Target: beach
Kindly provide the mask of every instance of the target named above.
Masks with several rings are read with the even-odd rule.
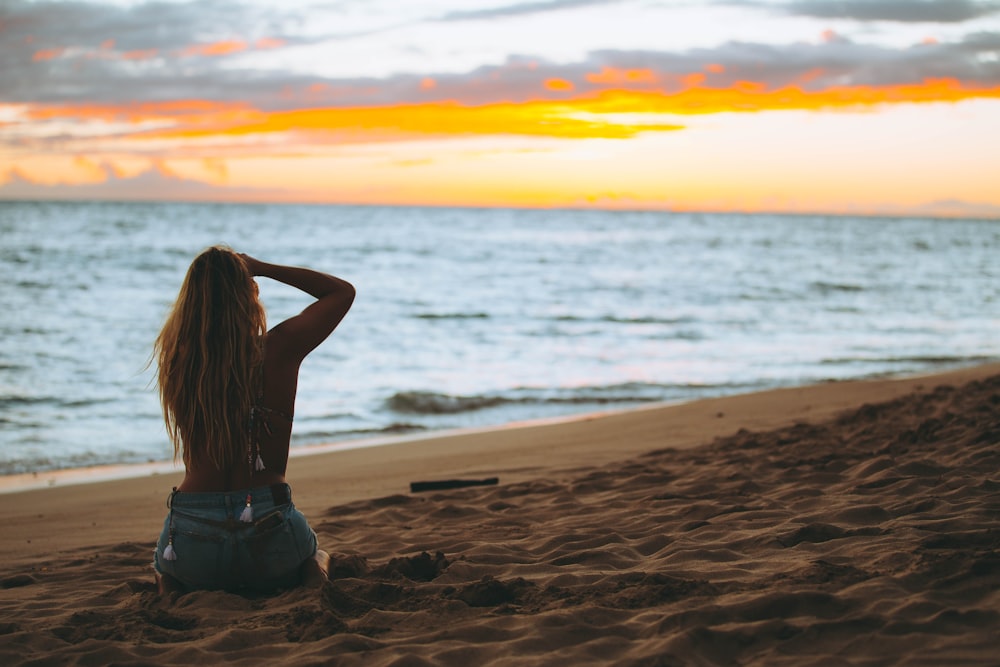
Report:
[[[296,505],[307,515],[332,560],[331,580],[322,586],[251,597],[222,592],[157,595],[149,566],[174,473],[0,494],[0,662],[6,665],[83,664],[153,664],[536,665],[577,664],[678,665],[994,664],[1000,643],[1000,364],[917,377],[829,383],[433,437],[410,442],[292,458],[288,475]],[[410,494],[409,482],[495,477],[498,485]]]

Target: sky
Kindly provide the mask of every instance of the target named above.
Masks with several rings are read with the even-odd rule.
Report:
[[[0,13],[0,199],[79,199],[289,202],[404,205],[545,207],[981,217],[1000,219],[1000,0],[328,0],[293,2],[238,0],[175,2],[1,0]]]

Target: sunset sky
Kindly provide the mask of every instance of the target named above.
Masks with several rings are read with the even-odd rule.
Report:
[[[0,199],[136,199],[626,208],[1000,217],[1000,2],[961,0],[395,0],[104,2],[2,0],[0,9]]]

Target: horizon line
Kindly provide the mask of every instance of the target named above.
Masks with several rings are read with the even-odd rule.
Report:
[[[904,212],[835,212],[818,209],[810,211],[794,211],[775,209],[750,210],[714,209],[676,209],[652,206],[620,207],[592,205],[571,205],[477,204],[392,203],[274,200],[262,200],[244,201],[232,199],[162,198],[149,197],[121,198],[52,197],[48,198],[8,196],[0,195],[0,205],[33,203],[38,204],[137,204],[182,205],[324,207],[361,208],[507,210],[596,212],[613,213],[657,213],[674,215],[759,216],[856,218],[1000,222],[1000,214],[956,214]]]

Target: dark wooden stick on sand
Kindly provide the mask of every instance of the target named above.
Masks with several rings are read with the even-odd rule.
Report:
[[[410,487],[411,493],[415,493],[425,491],[451,489],[475,486],[485,486],[498,484],[498,477],[491,477],[489,478],[475,480],[471,479],[457,479],[430,481],[425,481],[411,482]]]

